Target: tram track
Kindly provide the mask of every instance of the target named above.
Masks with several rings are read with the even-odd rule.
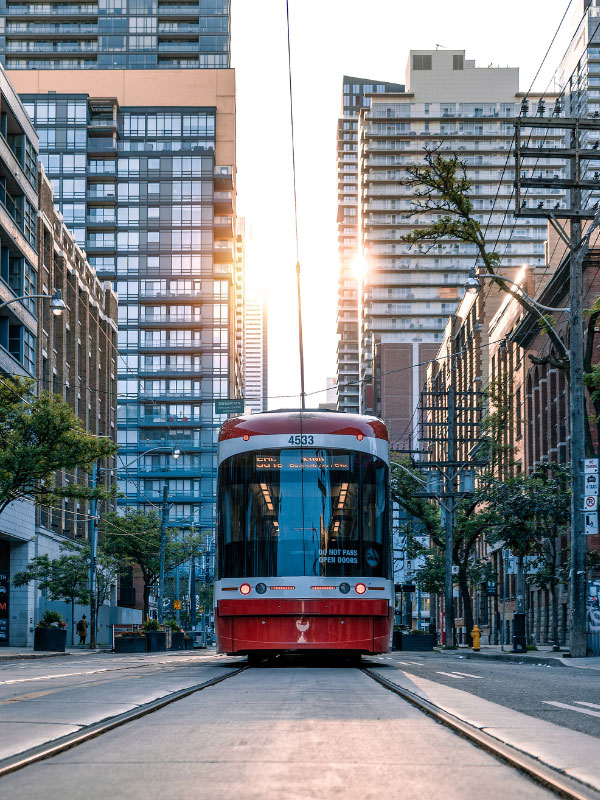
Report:
[[[531,778],[537,783],[554,792],[557,796],[574,800],[600,800],[600,792],[544,764],[535,758],[504,743],[489,734],[449,713],[429,701],[373,672],[368,667],[362,666],[361,672],[388,690],[411,704],[438,722],[492,755],[504,763]]]
[[[245,671],[249,668],[246,663],[231,672],[176,691],[138,706],[115,716],[93,723],[80,730],[23,751],[0,761],[0,779],[5,776],[27,767],[37,762],[45,760],[75,747],[114,729],[153,713],[179,700],[216,685]]]

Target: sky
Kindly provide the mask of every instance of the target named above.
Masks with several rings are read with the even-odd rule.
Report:
[[[340,111],[343,74],[381,81],[404,83],[409,49],[465,49],[467,58],[476,60],[476,65],[520,67],[520,90],[529,89],[568,6],[568,13],[533,88],[553,89],[553,76],[572,34],[572,19],[580,19],[583,0],[421,0],[289,0],[298,220],[298,240],[301,275],[305,373],[308,408],[325,401],[327,377],[336,375],[337,225],[336,125]],[[237,213],[246,218],[248,284],[267,293],[269,321],[269,408],[298,407],[300,386],[296,278],[296,249],[285,0],[232,0],[232,65],[236,70],[237,100]]]

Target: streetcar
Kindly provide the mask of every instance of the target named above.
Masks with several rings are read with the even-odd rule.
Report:
[[[319,409],[274,411],[229,418],[222,426],[219,435],[214,609],[218,652],[248,655],[250,661],[280,652],[311,651],[342,651],[356,661],[363,654],[385,653],[390,649],[394,603],[389,487],[389,439],[385,424],[378,418]]]

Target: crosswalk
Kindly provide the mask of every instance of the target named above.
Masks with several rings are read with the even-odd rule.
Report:
[[[483,676],[475,675],[470,673],[466,673],[457,671],[448,672],[440,671],[436,671],[436,675],[437,674],[443,675],[452,678],[461,680],[465,678],[483,679]]]
[[[600,705],[594,703],[583,701],[573,701],[574,705],[569,704],[556,701],[542,701],[542,703],[566,710],[578,712],[587,715],[600,718]]]

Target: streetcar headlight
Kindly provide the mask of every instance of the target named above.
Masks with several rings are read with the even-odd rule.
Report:
[[[366,591],[366,585],[363,583],[357,583],[355,586],[355,590],[357,594],[364,594]]]
[[[263,583],[258,583],[255,587],[255,591],[259,594],[263,594],[265,593],[267,588],[265,584]]]
[[[240,586],[240,591],[243,595],[247,595],[249,594],[251,590],[251,586],[249,584],[245,583]]]
[[[349,593],[351,587],[348,583],[344,582],[339,585],[339,589],[341,593],[345,594]]]

